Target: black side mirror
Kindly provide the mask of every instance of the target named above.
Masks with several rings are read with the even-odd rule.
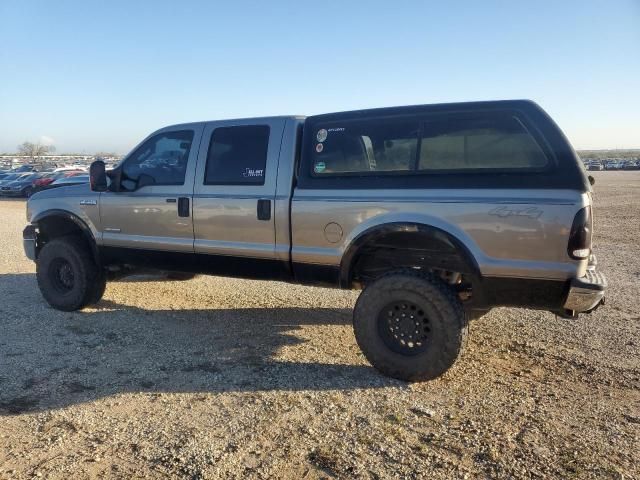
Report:
[[[100,160],[95,160],[90,166],[89,172],[90,186],[92,191],[103,192],[107,190],[107,178],[106,174],[105,163]]]
[[[143,173],[139,175],[139,176],[136,183],[136,188],[138,189],[147,186],[155,184],[155,178],[147,174]]]
[[[595,183],[595,178],[593,176],[589,175],[588,174],[588,179],[591,186],[593,186]]]

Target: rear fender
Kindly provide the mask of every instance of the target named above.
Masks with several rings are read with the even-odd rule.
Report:
[[[340,271],[340,287],[349,288],[359,261],[366,256],[379,257],[380,268],[385,268],[385,261],[389,268],[411,268],[415,267],[435,269],[461,273],[467,276],[475,283],[480,277],[480,272],[478,264],[472,253],[465,244],[453,235],[439,228],[429,225],[411,222],[394,222],[374,226],[360,233],[348,246],[341,262]]]

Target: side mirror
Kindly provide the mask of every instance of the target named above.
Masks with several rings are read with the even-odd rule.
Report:
[[[588,179],[591,186],[593,186],[595,183],[595,178],[593,176],[589,175],[588,174]]]
[[[95,160],[90,166],[89,172],[90,186],[92,191],[102,192],[107,190],[107,179],[105,167],[105,163],[100,160]]]

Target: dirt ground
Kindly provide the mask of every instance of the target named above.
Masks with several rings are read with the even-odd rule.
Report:
[[[0,200],[0,478],[306,478],[585,478],[640,479],[640,306],[640,172],[595,172],[596,224],[595,250],[610,285],[605,308],[576,320],[563,320],[544,312],[499,308],[472,325],[468,348],[447,375],[430,383],[409,384],[383,377],[368,365],[356,346],[350,323],[357,292],[301,287],[287,284],[203,277],[184,282],[134,281],[111,283],[97,308],[71,314],[49,309],[37,289],[33,264],[23,256],[21,241],[26,209],[23,201]]]

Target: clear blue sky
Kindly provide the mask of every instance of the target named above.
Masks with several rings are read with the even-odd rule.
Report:
[[[124,154],[151,131],[164,125],[188,121],[284,114],[308,114],[381,106],[492,99],[529,98],[538,102],[556,119],[576,148],[640,148],[640,0],[464,1],[231,1],[59,1],[0,0],[0,151],[14,152],[20,142],[52,139],[59,151],[114,151]]]

